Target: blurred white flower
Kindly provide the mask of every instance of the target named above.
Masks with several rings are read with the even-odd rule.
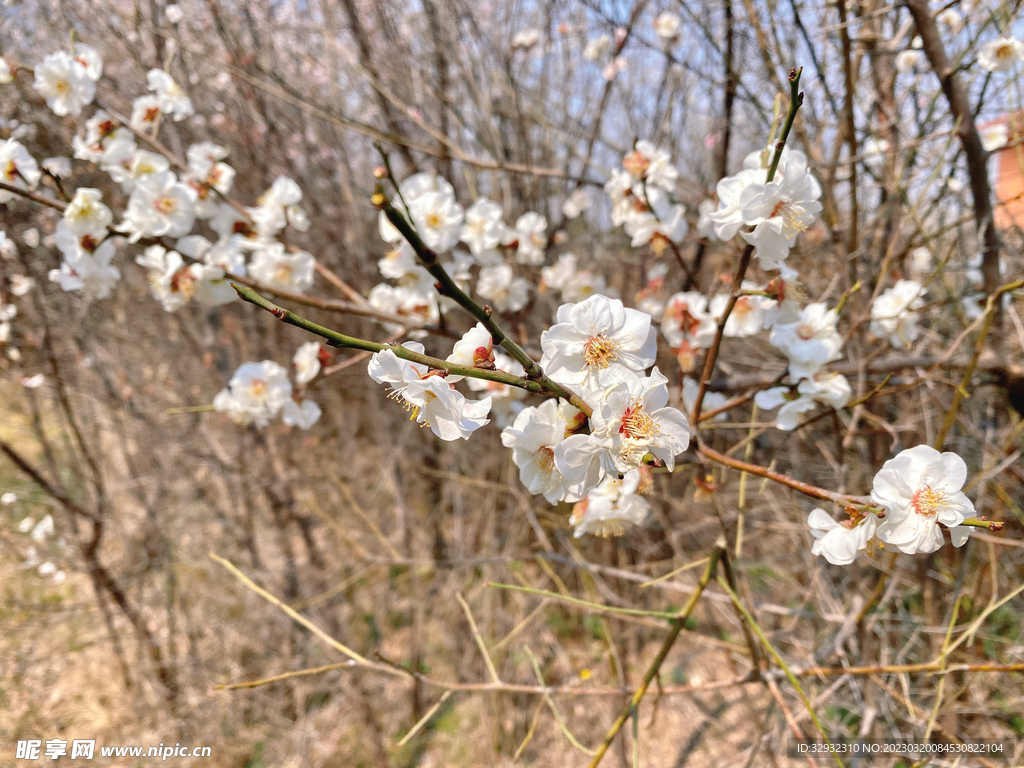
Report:
[[[10,276],[10,289],[12,294],[17,297],[21,297],[27,294],[35,285],[35,281],[33,278],[19,274],[15,274]]]
[[[755,402],[759,408],[767,411],[779,408],[775,424],[776,428],[782,431],[793,431],[798,425],[798,416],[808,412],[820,403],[839,409],[846,405],[852,395],[852,390],[846,377],[840,374],[819,372],[812,377],[802,379],[796,388],[785,386],[762,390],[755,395]]]
[[[507,228],[503,221],[503,214],[501,206],[485,197],[480,197],[465,211],[464,222],[460,235],[461,241],[467,245],[474,257],[480,256],[484,251],[494,249],[501,243]]]
[[[919,336],[917,325],[920,316],[915,312],[926,304],[923,298],[924,289],[922,285],[912,280],[899,280],[893,286],[882,293],[872,302],[871,309],[872,321],[870,327],[871,333],[880,338],[887,337],[894,348],[902,348],[914,342]]]
[[[697,232],[700,237],[712,241],[719,239],[716,234],[713,220],[711,218],[717,207],[716,201],[709,199],[704,199],[698,206],[698,217]]]
[[[682,399],[686,414],[692,414],[699,390],[699,383],[694,379],[688,376],[683,376]],[[702,401],[701,414],[715,410],[728,402],[726,396],[719,392],[706,391]],[[728,412],[723,412],[713,416],[712,421],[726,421],[729,417]]]
[[[682,23],[680,17],[676,14],[667,11],[660,14],[654,21],[654,28],[658,37],[665,41],[670,41],[676,37],[681,29]]]
[[[44,540],[48,537],[53,535],[55,530],[54,521],[51,515],[48,514],[38,522],[33,528],[30,534],[31,539],[38,542]]]
[[[1024,43],[1012,37],[1000,37],[983,45],[978,54],[978,64],[990,72],[1006,72],[1011,70],[1024,59]]]
[[[989,153],[1006,146],[1008,142],[1009,136],[1008,126],[1004,123],[994,123],[979,130],[982,146]]]
[[[7,84],[13,82],[13,75],[10,67],[6,60],[0,57],[0,84]]]
[[[797,321],[785,324],[777,322],[773,325],[769,339],[770,343],[785,354],[790,362],[789,371],[794,379],[809,378],[827,363],[839,358],[843,340],[837,329],[838,317],[834,309],[828,309],[826,303],[811,303],[801,310]]]
[[[586,534],[592,534],[604,537],[624,535],[628,525],[641,525],[650,513],[650,505],[638,492],[646,468],[629,470],[620,478],[615,475],[606,476],[598,485],[590,490],[585,498],[575,504],[569,522],[574,528],[574,537],[579,538]]]
[[[40,240],[38,229],[34,227],[22,231],[22,242],[30,248],[34,248],[38,247]]]
[[[873,136],[869,136],[865,140],[862,145],[861,151],[864,163],[869,167],[876,170],[882,167],[885,162],[885,156],[890,148],[890,142],[885,139],[879,139]]]
[[[79,238],[87,235],[97,240],[101,240],[105,236],[113,218],[111,211],[102,201],[102,192],[96,189],[88,188],[78,188],[74,196],[65,208],[63,217],[68,227],[75,236]]]
[[[172,5],[167,5],[164,11],[168,22],[175,25],[181,22],[184,16],[184,14],[181,8],[178,4],[170,4]]]
[[[500,264],[495,266],[483,267],[480,272],[476,288],[478,294],[483,298],[488,300],[492,308],[500,312],[515,312],[524,307],[528,299],[528,284],[524,278],[514,278],[512,266],[505,264]]]
[[[598,61],[610,47],[612,43],[611,37],[606,34],[601,34],[587,42],[583,52],[584,58],[590,61]]]
[[[74,60],[78,62],[85,70],[87,75],[91,80],[96,81],[102,76],[103,66],[102,58],[98,51],[93,47],[83,43],[75,43],[74,48]]]
[[[189,186],[179,182],[173,171],[162,171],[157,173],[147,174],[137,181],[131,194],[120,230],[129,233],[129,242],[133,243],[145,236],[179,238],[189,233],[195,221],[196,192]]]
[[[516,33],[512,40],[511,46],[513,50],[520,49],[528,50],[538,44],[541,38],[541,34],[540,30],[531,27],[527,27]]]
[[[148,270],[148,280],[153,297],[159,301],[165,311],[173,312],[191,301],[196,292],[197,277],[192,268],[186,264],[179,252],[166,250],[163,246],[155,245],[146,248],[144,253],[135,257],[136,263]]]
[[[959,12],[952,8],[947,8],[938,14],[936,17],[937,22],[947,28],[951,34],[956,34],[963,28],[964,20]]]
[[[71,231],[63,220],[58,224],[55,234],[55,244],[64,257],[59,269],[50,270],[48,277],[53,282],[57,282],[64,291],[82,291],[88,296],[100,299],[108,297],[120,276],[118,269],[110,264],[116,251],[114,239],[107,237],[99,246],[90,238],[79,239]]]
[[[304,430],[310,429],[319,419],[322,414],[321,410],[317,403],[307,398],[298,403],[291,399],[285,402],[282,411],[282,422],[289,426],[296,426]]]
[[[147,81],[149,90],[154,91],[157,97],[160,111],[165,114],[171,114],[175,123],[195,113],[192,102],[170,75],[161,69],[151,69],[147,74]]]
[[[70,176],[72,172],[72,166],[69,158],[58,156],[44,159],[41,164],[42,168],[57,178],[66,178]]]
[[[517,263],[539,266],[544,262],[544,251],[547,245],[546,231],[548,223],[545,217],[535,212],[528,212],[519,217],[516,223],[515,228],[518,244],[516,257]]]
[[[274,242],[256,250],[253,254],[248,270],[249,275],[262,284],[288,291],[303,292],[309,288],[313,282],[316,261],[312,255],[304,250],[291,254],[286,252],[284,244],[278,242]]]
[[[563,215],[568,219],[575,219],[584,211],[591,207],[592,201],[588,190],[584,187],[578,187],[569,195],[563,203],[562,208]]]
[[[292,387],[286,370],[275,362],[267,360],[259,363],[246,362],[236,370],[227,387],[216,395],[213,401],[214,410],[226,413],[234,422],[241,424],[253,424],[263,428],[287,403],[291,401]]]
[[[463,208],[455,199],[454,194],[444,191],[423,193],[408,204],[415,228],[426,246],[437,253],[445,253],[457,244],[463,229]]]
[[[50,54],[34,68],[35,80],[33,87],[46,101],[51,110],[58,116],[77,116],[81,114],[82,108],[92,102],[95,95],[95,84],[85,67],[65,52],[61,51]]]
[[[303,344],[298,348],[293,358],[293,364],[295,368],[295,381],[297,385],[305,385],[314,379],[321,370],[320,355],[321,347],[319,342],[311,341]]]
[[[924,54],[919,50],[908,49],[898,53],[895,59],[895,65],[898,72],[905,72],[913,69],[916,65],[924,60]]]
[[[0,182],[22,189],[30,190],[35,189],[41,177],[41,173],[36,162],[23,145],[13,139],[8,139],[0,142]],[[0,189],[0,203],[5,203],[13,199],[15,193]]]
[[[0,498],[0,504],[7,506],[14,504],[17,500],[17,495],[13,492],[5,492]],[[25,518],[29,521],[30,525],[26,527],[26,531],[31,525],[31,518]],[[21,524],[24,524],[24,519]]]

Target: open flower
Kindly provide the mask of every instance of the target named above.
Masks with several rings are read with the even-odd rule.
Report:
[[[506,263],[481,268],[476,288],[479,295],[484,298],[489,300],[492,308],[500,312],[515,312],[524,307],[528,299],[528,284],[524,278],[514,276],[512,267]]]
[[[172,312],[187,304],[195,296],[198,277],[191,266],[186,265],[181,255],[175,251],[168,251],[160,245],[153,245],[146,249],[143,254],[136,257],[135,262],[148,270],[148,278],[153,296],[160,302],[165,311]]]
[[[308,383],[314,379],[321,370],[320,355],[321,347],[319,342],[311,341],[300,346],[293,357],[293,364],[295,368],[295,383],[300,386]]]
[[[820,508],[815,508],[808,516],[807,523],[815,540],[812,546],[812,555],[822,556],[832,565],[847,565],[853,562],[859,552],[865,549],[875,533],[878,521],[874,514],[858,514],[842,522],[838,522]]]
[[[978,62],[982,67],[991,72],[1005,72],[1011,70],[1019,63],[1024,60],[1024,43],[1011,37],[1000,37],[983,45],[978,54]]]
[[[192,102],[172,77],[162,69],[151,69],[147,74],[147,81],[149,90],[154,91],[157,98],[160,111],[166,114],[171,114],[174,121],[178,122],[194,113]]]
[[[776,428],[783,431],[792,431],[798,426],[798,416],[811,411],[817,403],[821,403],[837,409],[846,405],[852,395],[852,389],[846,377],[840,374],[817,372],[811,377],[802,379],[796,388],[783,386],[764,390],[755,394],[755,402],[762,410],[773,410],[779,408],[776,420]]]
[[[556,466],[577,492],[582,493],[594,486],[602,474],[620,474],[641,465],[645,455],[649,453],[661,461],[671,471],[674,467],[675,457],[689,446],[690,430],[686,415],[674,408],[668,407],[667,379],[655,367],[649,377],[642,377],[622,367],[615,369],[616,383],[602,391],[589,394],[593,410],[590,435],[570,435],[555,450]]]
[[[23,145],[13,139],[8,139],[0,142],[0,182],[22,189],[35,189],[41,177],[41,173],[35,160]],[[14,193],[4,190],[0,190],[0,203],[7,203],[14,197]]]
[[[48,55],[34,70],[35,76],[34,89],[45,98],[48,106],[59,116],[71,115],[76,116],[80,115],[83,107],[91,103],[95,95],[95,84],[85,66],[65,52],[61,51]]]
[[[843,339],[836,329],[838,318],[836,311],[828,308],[825,303],[811,303],[801,310],[797,321],[790,323],[774,323],[768,342],[784,353],[790,360],[790,375],[795,379],[810,377],[828,362],[839,358]]]
[[[502,241],[506,233],[507,228],[503,220],[503,211],[501,206],[485,197],[480,197],[465,212],[464,221],[460,234],[461,241],[467,245],[475,258],[487,251],[496,248]]]
[[[195,191],[187,185],[179,182],[173,171],[166,170],[161,172],[149,174],[137,181],[130,197],[120,230],[129,233],[129,242],[133,243],[146,236],[158,237],[165,236],[175,238],[182,237],[190,232],[195,220],[195,205],[197,198]]]
[[[941,453],[928,445],[920,445],[903,451],[885,463],[874,478],[871,496],[873,503],[886,509],[888,517],[878,526],[877,535],[880,540],[907,554],[935,552],[943,543],[942,527],[953,528],[961,525],[967,516],[973,516],[974,506],[961,490],[966,479],[967,467],[962,458],[951,452]],[[962,530],[953,539],[954,546],[961,546],[966,540]]]
[[[70,202],[65,209],[63,215],[69,229],[79,238],[87,235],[98,241],[103,239],[112,220],[112,214],[110,210],[102,201],[102,192],[96,189],[86,188],[79,188]]]
[[[516,255],[517,263],[539,266],[544,262],[544,253],[547,243],[546,231],[548,224],[546,217],[534,212],[528,212],[519,217],[516,223],[515,228],[518,244]]]
[[[564,438],[569,425],[564,417],[565,410],[556,399],[550,399],[538,406],[524,408],[516,417],[512,425],[504,429],[501,434],[502,444],[513,451],[513,461],[519,469],[520,480],[530,493],[543,495],[548,502],[554,504],[560,501],[575,501],[580,497],[571,493],[568,485],[555,463],[555,449]]]
[[[595,295],[578,304],[562,304],[557,311],[557,324],[542,333],[541,342],[543,353],[541,364],[549,378],[569,386],[605,386],[604,382],[611,382],[605,374],[619,367],[641,372],[654,363],[656,352],[656,332],[651,326],[651,317],[637,310],[624,307],[621,301],[600,295]]]
[[[880,338],[887,337],[894,348],[900,348],[911,345],[919,336],[917,324],[920,316],[916,311],[924,306],[925,302],[923,298],[924,289],[921,284],[911,280],[899,280],[891,287],[877,297],[871,305],[871,333]]]
[[[675,352],[683,373],[694,370],[697,351],[711,346],[717,329],[716,321],[708,312],[708,299],[698,292],[689,291],[675,294],[668,299],[665,305],[661,321],[661,330],[671,348]]]
[[[574,537],[579,538],[586,534],[594,534],[603,537],[624,535],[628,525],[641,525],[650,513],[650,505],[638,492],[645,469],[632,469],[621,477],[608,475],[580,501],[575,505],[569,521],[574,527]]]
[[[455,199],[454,192],[449,192],[450,187],[442,191],[425,193],[408,203],[413,222],[425,245],[436,252],[441,253],[449,250],[457,244],[463,229],[464,212],[462,207]]]
[[[267,360],[259,363],[247,362],[238,368],[229,382],[228,387],[221,391],[213,400],[214,409],[228,414],[238,424],[254,424],[260,427],[266,426],[273,417],[277,415],[287,403],[291,401],[292,387],[286,370],[275,362]]]
[[[294,253],[287,253],[283,244],[278,242],[274,242],[254,252],[248,271],[250,276],[262,284],[290,291],[302,292],[312,286],[315,268],[315,258],[305,250]]]
[[[282,422],[289,426],[297,426],[301,429],[308,430],[318,421],[322,413],[318,404],[310,399],[305,399],[300,403],[290,398],[282,408]]]

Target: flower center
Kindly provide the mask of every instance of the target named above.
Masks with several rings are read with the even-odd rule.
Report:
[[[283,264],[278,266],[274,273],[274,282],[284,284],[291,283],[293,271],[290,265]]]
[[[58,95],[62,96],[66,96],[71,90],[70,84],[65,80],[57,80],[54,85],[54,89]]]
[[[782,218],[783,222],[782,235],[791,238],[807,229],[814,220],[814,216],[808,212],[800,205],[783,199],[774,207],[769,218],[778,217]]]
[[[638,402],[626,409],[622,418],[619,432],[626,438],[637,440],[646,440],[657,434],[658,429],[650,415],[645,412],[643,403]]]
[[[170,283],[170,288],[172,293],[179,293],[187,299],[185,300],[191,300],[195,293],[195,279],[189,267],[184,267],[176,272],[172,277]]]
[[[172,197],[164,195],[159,197],[154,201],[153,206],[155,210],[164,215],[169,215],[176,209],[176,202]]]
[[[602,334],[590,337],[584,345],[584,361],[588,367],[603,369],[608,367],[618,356],[617,350],[619,343]]]
[[[260,379],[255,379],[250,384],[250,393],[253,398],[259,400],[264,400],[267,393],[267,385],[265,381]]]
[[[425,216],[425,224],[427,228],[434,229],[440,228],[442,225],[441,217],[435,213],[430,213]]]
[[[911,505],[917,514],[924,516],[934,516],[941,509],[945,507],[946,499],[944,493],[935,491],[931,487],[925,486],[915,492],[911,500]]]
[[[554,467],[554,450],[549,446],[543,446],[534,453],[534,461],[537,467],[543,474],[548,475],[551,473]]]
[[[816,331],[812,326],[806,323],[800,323],[796,330],[796,334],[801,340],[806,341],[813,340],[816,336]]]

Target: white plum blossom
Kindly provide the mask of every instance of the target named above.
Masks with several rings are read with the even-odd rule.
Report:
[[[519,49],[528,50],[536,45],[541,39],[542,34],[540,30],[531,27],[527,27],[517,32],[513,38],[511,44],[513,50]]]
[[[27,294],[36,284],[34,278],[19,274],[14,274],[10,276],[10,291],[16,297],[21,297]]]
[[[213,406],[216,411],[225,413],[238,424],[254,424],[259,427],[265,427],[292,399],[292,387],[285,369],[273,361],[267,360],[259,363],[247,362],[240,366],[233,375],[227,387],[215,396]]]
[[[91,80],[96,81],[102,76],[103,66],[102,58],[98,51],[93,47],[83,43],[75,43],[74,48],[74,58],[80,65],[84,67],[87,75]]]
[[[44,159],[40,164],[42,168],[53,176],[59,178],[66,178],[70,176],[72,172],[72,166],[69,158],[60,156]]]
[[[445,359],[449,362],[462,367],[487,369],[494,370],[495,364],[493,341],[490,333],[483,324],[478,322],[475,326],[465,333],[455,344],[452,353]],[[453,382],[459,380],[461,377],[448,376],[448,381]]]
[[[885,139],[880,139],[872,136],[866,138],[861,147],[861,152],[865,164],[870,168],[877,170],[881,168],[885,162],[885,156],[890,148],[890,142]]]
[[[476,288],[478,294],[489,301],[492,308],[500,312],[515,312],[524,307],[528,300],[528,284],[523,277],[514,277],[512,268],[508,263],[481,268]]]
[[[802,309],[797,320],[791,323],[781,323],[776,321],[772,328],[769,340],[770,344],[784,353],[789,360],[789,370],[794,379],[809,378],[827,363],[839,358],[843,340],[837,329],[838,315],[834,309],[828,309],[826,303],[811,303]]]
[[[7,343],[10,339],[11,329],[11,325],[10,321],[17,315],[17,306],[13,304],[6,304],[0,303],[0,343]]]
[[[321,369],[320,355],[321,347],[319,342],[311,341],[303,344],[298,348],[293,358],[293,364],[295,368],[295,383],[300,386],[307,384],[317,376]]]
[[[426,246],[435,252],[442,253],[448,251],[457,244],[463,229],[464,211],[449,188],[440,191],[423,193],[413,201],[407,201],[413,224]]]
[[[147,269],[149,284],[153,295],[161,304],[165,311],[173,312],[185,305],[195,296],[197,277],[191,266],[185,264],[184,260],[179,252],[166,250],[163,246],[155,245],[149,247],[135,259],[136,263]]]
[[[598,61],[610,47],[612,43],[612,39],[610,35],[606,34],[602,34],[589,40],[584,48],[583,55],[586,60],[591,61]]]
[[[6,60],[0,57],[0,84],[8,84],[13,82],[13,75],[10,66]]]
[[[113,219],[111,211],[102,201],[102,192],[96,189],[88,188],[78,188],[74,196],[64,210],[63,218],[71,232],[78,238],[89,236],[98,241],[104,237]]]
[[[111,264],[116,251],[114,239],[108,237],[98,245],[88,237],[83,242],[72,233],[65,222],[61,221],[58,225],[54,236],[55,244],[64,257],[59,269],[51,270],[48,276],[51,281],[59,284],[63,291],[81,291],[91,298],[103,299],[109,296],[120,277],[119,270]]]
[[[908,49],[900,52],[895,58],[895,66],[898,72],[905,72],[911,70],[924,59],[924,55],[921,50]]]
[[[0,182],[25,190],[35,189],[41,177],[41,173],[35,160],[23,145],[13,139],[8,139],[0,142]],[[16,195],[6,190],[0,190],[0,203],[8,202]]]
[[[49,55],[34,68],[35,79],[33,87],[46,101],[51,110],[58,116],[78,116],[86,105],[90,104],[95,96],[95,84],[84,65],[65,52],[59,51]]]
[[[766,311],[774,305],[775,301],[765,296],[743,295],[738,298],[725,324],[723,333],[726,338],[741,338],[755,335],[762,330]],[[729,301],[729,294],[719,294],[711,298],[707,309],[717,325]],[[763,287],[751,281],[743,280],[741,287],[742,291],[762,291]]]
[[[189,186],[179,182],[172,170],[144,175],[136,184],[130,196],[121,229],[129,234],[129,242],[133,243],[146,236],[166,236],[174,238],[182,237],[190,232],[195,220],[196,192]]]
[[[875,514],[857,514],[839,523],[821,508],[815,508],[808,516],[807,522],[814,540],[811,551],[813,555],[823,557],[832,565],[847,565],[853,562],[859,552],[866,549],[870,540],[874,537],[878,522]]]
[[[718,239],[715,229],[714,222],[711,218],[717,207],[716,201],[709,199],[704,199],[698,206],[698,215],[697,232],[700,237],[713,242]]]
[[[289,426],[296,426],[304,430],[310,429],[319,419],[322,413],[318,404],[310,399],[305,399],[299,404],[293,399],[289,399],[282,407],[282,422]]]
[[[244,255],[231,240],[224,243],[211,244],[204,236],[190,235],[177,241],[176,248],[181,254],[204,262],[191,265],[191,274],[195,279],[195,301],[207,306],[218,306],[236,301],[238,297],[226,276],[245,276],[246,272]]]
[[[473,256],[477,257],[486,251],[497,248],[501,243],[506,233],[507,228],[503,221],[503,212],[501,206],[485,197],[479,197],[465,212],[463,225],[460,234],[460,240],[468,246]]]
[[[131,128],[140,132],[151,132],[161,114],[160,105],[160,100],[156,95],[147,94],[137,97],[133,102],[132,111],[129,121]]]
[[[596,294],[612,296],[616,293],[608,288],[602,275],[586,270],[577,270],[578,257],[571,253],[565,253],[560,255],[555,265],[541,268],[541,290],[554,289],[559,291],[564,302],[576,303]]]
[[[699,293],[691,291],[674,294],[666,301],[661,321],[661,329],[670,347],[675,352],[684,372],[692,371],[697,350],[711,347],[717,328],[715,320],[707,311],[708,299]]]
[[[616,383],[590,396],[593,414],[590,419],[591,431],[589,435],[574,434],[562,441],[555,450],[556,466],[575,492],[582,494],[597,483],[602,474],[621,474],[641,465],[644,456],[650,453],[671,471],[675,463],[675,456],[685,451],[689,444],[690,430],[686,415],[668,405],[667,379],[655,367],[650,376],[642,378],[628,369],[618,367],[615,371]]]
[[[699,383],[694,379],[688,376],[683,376],[682,399],[686,414],[692,414],[699,390]],[[724,405],[728,402],[728,398],[720,392],[706,391],[702,401],[701,414],[713,411]],[[725,421],[730,417],[726,411],[713,416],[711,421]]]
[[[814,409],[817,404],[821,403],[837,409],[846,405],[852,394],[852,389],[846,377],[840,374],[819,372],[810,378],[802,379],[795,389],[785,386],[772,388],[758,392],[754,399],[758,407],[764,410],[772,410],[779,408],[775,424],[776,428],[782,431],[793,431],[799,424],[798,417]]]
[[[685,209],[679,204],[672,205],[667,194],[657,189],[647,189],[643,210],[633,210],[624,223],[624,230],[632,237],[631,245],[637,248],[650,242],[657,254],[669,243],[680,243],[688,232],[688,222],[685,217]]]
[[[555,464],[555,449],[563,440],[572,425],[565,418],[567,408],[554,399],[548,399],[540,405],[527,407],[520,411],[512,425],[502,430],[501,439],[503,445],[512,450],[514,462],[519,469],[520,480],[530,493],[543,495],[548,502],[554,504],[560,501],[576,501],[580,497],[571,493],[568,485]]]
[[[667,11],[662,13],[655,19],[654,24],[655,31],[658,37],[664,41],[671,41],[679,34],[682,24],[680,17],[676,14]]]
[[[1011,70],[1022,61],[1024,61],[1024,43],[1012,37],[1004,36],[988,42],[981,47],[978,54],[978,64],[990,72],[1006,72]]]
[[[919,330],[917,325],[920,315],[916,312],[926,304],[923,298],[924,289],[921,284],[911,280],[898,280],[894,286],[881,293],[872,303],[871,308],[872,321],[870,327],[871,333],[880,338],[887,337],[894,348],[902,348],[910,345],[919,337]]]
[[[567,197],[562,206],[562,212],[566,219],[571,220],[577,218],[584,211],[590,208],[593,203],[588,190],[584,187],[578,187]]]
[[[963,16],[956,10],[952,8],[948,8],[940,12],[936,17],[936,21],[947,28],[951,34],[956,34],[962,29],[964,22]]]
[[[154,91],[157,97],[160,111],[165,114],[170,114],[175,122],[178,122],[194,113],[193,104],[173,78],[168,73],[161,69],[151,69],[147,74],[147,81],[149,90]]]
[[[731,240],[738,232],[741,226],[745,223],[741,209],[741,195],[749,185],[763,183],[766,177],[766,170],[757,165],[756,169],[745,167],[734,176],[725,177],[716,184],[716,192],[719,200],[717,209],[709,215],[714,231],[718,238],[723,241]]]
[[[642,525],[650,511],[650,504],[637,492],[643,481],[644,467],[626,472],[621,479],[613,475],[606,476],[598,485],[590,490],[585,498],[576,503],[569,521],[574,527],[574,537],[579,538],[586,534],[592,534],[604,537],[624,535],[628,525]]]
[[[227,157],[229,151],[225,148],[208,141],[189,146],[186,154],[189,168],[199,182],[203,184],[208,184],[223,194],[227,194],[230,190],[235,176],[235,170],[230,166],[220,161]]]
[[[285,227],[289,220],[288,211],[292,206],[297,206],[303,195],[302,190],[294,180],[282,175],[277,177],[271,186],[258,200],[256,207],[246,209],[258,233],[266,237],[272,237]]]
[[[528,212],[519,217],[515,226],[518,244],[516,255],[517,263],[539,266],[544,262],[544,250],[547,244],[546,230],[548,225],[547,218],[535,212]]]
[[[481,400],[469,401],[442,377],[427,370],[425,366],[400,359],[390,348],[374,354],[367,369],[373,381],[391,386],[389,397],[404,400],[416,421],[429,427],[436,436],[445,441],[468,439],[471,433],[490,422],[487,418],[492,402],[488,396]],[[422,353],[423,345],[413,342],[406,342],[403,346],[413,351]]]
[[[987,126],[979,130],[982,146],[988,152],[993,152],[1006,146],[1009,139],[1009,132],[1006,123],[998,122]]]
[[[961,490],[966,479],[967,467],[962,458],[951,452],[941,453],[927,444],[904,450],[886,462],[874,477],[871,495],[872,502],[886,510],[886,518],[879,524],[876,534],[881,541],[907,554],[935,552],[943,543],[942,527],[951,529],[952,543],[959,548],[967,541],[969,530],[961,524],[974,513],[973,504]]]
[[[651,142],[644,140],[636,141],[633,151],[624,157],[622,163],[626,171],[637,181],[645,181],[648,188],[648,195],[651,196],[651,187],[670,192],[674,190],[679,176],[678,171],[671,163],[671,157],[668,152],[657,148]],[[640,191],[633,190],[637,197],[643,198],[642,186]]]
[[[557,310],[556,323],[541,334],[542,361],[541,365],[547,375],[556,382],[570,386],[602,387],[613,382],[610,376],[617,369],[624,368],[640,373],[655,362],[657,337],[649,315],[634,309],[624,307],[622,301],[595,294],[581,303],[563,304]]]
[[[255,251],[248,268],[249,275],[262,284],[288,291],[303,292],[312,285],[315,271],[315,258],[305,250],[294,253],[287,253],[283,244],[278,242],[273,242]]]

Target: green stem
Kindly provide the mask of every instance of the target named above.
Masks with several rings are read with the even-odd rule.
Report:
[[[619,731],[638,708],[650,684],[657,674],[707,585],[714,576],[719,562],[726,548],[725,537],[719,537],[709,557],[707,566],[695,590],[681,611],[671,622],[672,629],[655,658],[646,672],[640,686],[633,695],[609,730],[588,768],[596,768],[599,764]]]
[[[457,365],[448,361],[415,352],[402,346],[383,344],[345,335],[319,325],[268,301],[251,288],[232,282],[232,286],[240,298],[269,312],[281,321],[310,332],[327,340],[330,346],[374,352],[390,350],[399,358],[431,368],[443,370],[454,375],[483,379],[524,389],[532,393],[550,397],[559,396],[559,394],[546,389],[542,382],[529,380],[501,371],[492,371]]]
[[[803,67],[790,69],[789,80],[791,91],[789,107],[780,138],[775,148],[775,153],[767,174],[766,182],[772,182],[780,162],[782,153],[793,125],[796,114],[803,101],[803,95],[799,90],[799,83]]]

